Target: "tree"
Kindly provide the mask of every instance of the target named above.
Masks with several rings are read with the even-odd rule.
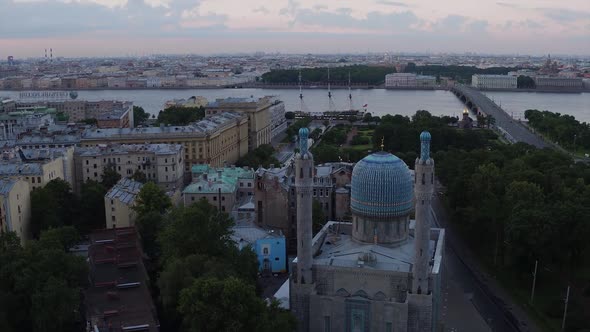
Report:
[[[140,216],[153,212],[157,213],[162,214],[173,205],[170,198],[159,186],[152,182],[148,182],[142,186],[138,194],[133,208],[138,214]]]
[[[159,112],[157,120],[157,123],[165,125],[182,126],[201,120],[205,117],[205,109],[202,107],[185,107],[173,106]]]
[[[146,255],[152,258],[156,258],[159,256],[160,250],[159,246],[157,242],[157,237],[163,226],[163,218],[162,214],[155,210],[149,210],[149,211],[139,214],[136,219],[135,223],[137,227],[138,231],[141,236],[143,250]]]
[[[116,170],[113,165],[109,167],[105,167],[105,168],[102,175],[101,176],[101,183],[105,188],[109,189],[113,187],[121,178],[121,176]]]
[[[133,106],[133,111],[134,121],[135,125],[141,125],[145,123],[150,117],[150,114],[146,112],[143,108],[144,107],[137,106]]]
[[[285,113],[285,117],[287,120],[291,120],[295,119],[295,113],[290,111],[286,112]]]
[[[49,181],[43,188],[36,188],[31,194],[31,225],[34,236],[38,236],[41,231],[53,227],[58,227],[66,225],[73,225],[78,213],[78,204],[76,196],[72,192],[69,183],[59,178]]]
[[[149,181],[148,180],[146,174],[141,171],[142,170],[136,169],[134,173],[131,175],[130,179],[141,183],[144,184]]]
[[[279,166],[280,163],[274,156],[275,149],[269,144],[263,144],[258,147],[239,159],[236,163],[237,166],[242,167],[247,166],[256,169],[261,165],[264,167],[268,167],[272,164]]]
[[[208,203],[207,199],[202,199],[186,207],[179,207],[172,210],[166,217],[165,223],[166,225],[160,234],[158,240],[162,249],[162,259],[165,260],[175,257],[180,258],[196,253],[212,256],[220,256],[227,252],[227,248],[234,248],[235,246],[230,237],[233,221],[227,213],[218,211],[217,208]]]
[[[88,119],[84,119],[81,121],[85,124],[90,125],[96,125],[98,124],[98,120],[95,118],[90,118]]]
[[[523,75],[519,75],[517,78],[517,88],[522,89],[532,89],[536,88],[536,84],[533,78]]]
[[[13,232],[0,233],[0,325],[3,331],[30,331],[65,332],[81,330],[77,323],[83,321],[78,309],[81,304],[80,292],[87,280],[87,266],[84,258],[66,253],[65,248],[69,246],[77,235],[74,229],[70,227],[61,229],[57,228],[41,233],[40,240],[34,240],[27,243],[27,248],[22,248],[17,236]]]
[[[222,280],[214,278],[197,278],[191,286],[182,290],[180,298],[179,310],[185,317],[184,323],[189,331],[275,331],[275,328],[280,327],[282,331],[293,331],[295,327],[293,318],[284,318],[289,315],[285,313],[278,317],[271,316],[270,313],[281,313],[275,303],[269,308],[262,299],[256,296],[253,286],[247,284],[236,278],[230,277]],[[282,320],[278,325],[272,322],[278,319]]]
[[[74,331],[76,322],[79,318],[77,313],[80,306],[80,290],[75,288],[70,288],[64,280],[57,279],[51,276],[40,290],[36,291],[32,296],[31,319],[32,317],[34,330],[41,332]]]
[[[368,123],[372,121],[373,119],[372,115],[370,114],[372,113],[366,112],[363,117],[363,120],[361,121]]]
[[[81,233],[87,233],[94,229],[105,228],[105,210],[104,197],[108,190],[100,183],[92,180],[89,180],[82,184],[80,196],[80,217],[77,223],[77,226]]]

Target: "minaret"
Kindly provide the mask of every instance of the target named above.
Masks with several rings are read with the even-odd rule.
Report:
[[[416,159],[415,166],[415,214],[414,251],[415,257],[412,272],[413,279],[412,284],[412,294],[429,294],[430,290],[428,281],[430,268],[429,267],[430,260],[429,247],[430,238],[431,204],[434,191],[434,161],[430,156],[430,146],[431,136],[429,132],[423,131],[420,136],[421,146],[421,150],[420,157]]]
[[[313,280],[312,267],[313,262],[312,251],[312,191],[314,164],[312,155],[308,150],[308,139],[309,131],[306,127],[299,130],[299,151],[296,155],[294,164],[295,170],[295,180],[297,211],[297,262],[291,273],[290,282],[290,306],[291,310],[298,322],[298,331],[303,332],[309,331],[310,317],[310,297],[315,287]]]
[[[308,139],[309,131],[306,127],[299,130],[299,148],[300,150],[295,159],[295,184],[297,199],[297,276],[296,282],[302,284],[309,284],[313,283],[311,270],[312,264],[312,192],[314,164],[312,155],[308,150]]]

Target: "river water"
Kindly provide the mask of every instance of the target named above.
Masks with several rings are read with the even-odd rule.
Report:
[[[185,98],[192,96],[203,96],[211,101],[217,98],[236,97],[260,97],[268,95],[276,96],[285,102],[286,111],[294,111],[299,109],[299,91],[295,89],[197,89],[165,90],[102,90],[78,91],[78,99],[95,101],[100,100],[123,100],[132,101],[135,105],[142,106],[148,113],[157,114],[167,100]],[[352,91],[353,107],[359,109],[367,103],[367,110],[375,115],[398,114],[411,116],[418,110],[422,109],[430,111],[433,115],[442,115],[459,116],[463,108],[462,104],[452,93],[441,90],[395,90],[373,89],[357,89]],[[516,118],[523,118],[525,110],[531,108],[573,115],[580,121],[590,122],[590,93],[572,93],[486,92],[486,94]],[[317,112],[332,109],[340,110],[349,109],[348,91],[344,89],[337,89],[332,91],[333,106],[330,106],[327,90],[321,89],[308,89],[303,91],[304,97],[304,110]],[[18,99],[18,92],[10,91],[0,91],[0,96],[7,96]]]

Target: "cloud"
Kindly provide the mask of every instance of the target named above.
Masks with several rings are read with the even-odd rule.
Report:
[[[536,10],[541,12],[545,17],[557,22],[566,24],[581,20],[590,20],[590,12],[573,10],[568,9],[548,8],[536,8]]]
[[[519,5],[512,3],[501,2],[497,2],[495,3],[499,6],[511,8],[520,8]]]
[[[401,7],[409,7],[409,5],[405,3],[401,2],[385,0],[377,0],[376,3],[378,4],[390,6]]]
[[[253,9],[254,14],[255,13],[269,14],[270,12],[266,7],[262,6],[258,7]]]
[[[348,8],[341,8],[333,12],[325,10],[315,11],[308,9],[302,9],[297,11],[294,18],[294,22],[300,25],[308,26],[342,28],[348,32],[354,29],[365,30],[384,31],[393,32],[393,29],[402,30],[411,30],[411,26],[419,22],[418,17],[410,11],[394,13],[369,12],[365,18],[356,18],[351,15],[353,11]]]

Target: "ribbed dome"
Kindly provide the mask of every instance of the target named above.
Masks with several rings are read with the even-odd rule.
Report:
[[[402,216],[411,213],[413,206],[413,186],[411,174],[407,165],[400,159],[394,155],[386,152],[378,152],[365,157],[356,164],[353,170],[351,187],[351,206],[352,212],[368,217],[383,218]]]

